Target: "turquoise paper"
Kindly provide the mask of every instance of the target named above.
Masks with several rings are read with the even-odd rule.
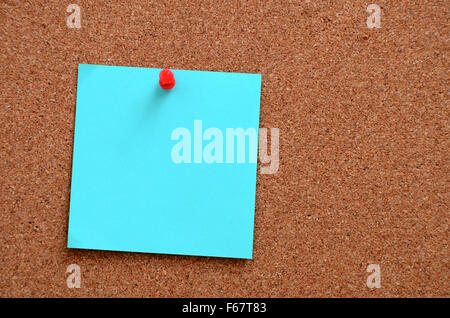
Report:
[[[256,178],[256,163],[249,162],[250,148],[246,139],[246,163],[225,163],[226,128],[255,129],[258,135],[261,80],[260,74],[251,74],[173,70],[177,84],[171,91],[165,91],[159,87],[158,82],[160,69],[80,64],[78,70],[78,81],[68,239],[68,247],[73,248],[241,258],[252,258]],[[223,132],[223,163],[194,163],[194,120],[201,120],[203,132],[213,126]],[[170,139],[172,132],[179,127],[183,127],[191,131],[192,163],[174,163],[171,156],[172,149],[178,141]],[[210,142],[203,140],[203,148]]]

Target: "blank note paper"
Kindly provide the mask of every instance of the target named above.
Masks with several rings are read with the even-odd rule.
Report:
[[[259,122],[261,79],[260,74],[250,74],[173,70],[177,85],[169,91],[163,90],[158,84],[159,69],[79,64],[78,78],[68,243],[70,248],[241,258],[252,258],[255,199],[257,142]]]

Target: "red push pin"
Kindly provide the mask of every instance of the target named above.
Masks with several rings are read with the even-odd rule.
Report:
[[[159,83],[160,85],[163,89],[168,90],[172,89],[175,85],[175,80],[173,72],[169,69],[164,69],[160,72],[159,77],[160,78]]]

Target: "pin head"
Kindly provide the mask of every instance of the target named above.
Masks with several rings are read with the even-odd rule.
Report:
[[[175,85],[175,80],[173,72],[169,69],[164,69],[160,72],[159,77],[159,83],[162,88],[166,90],[168,90],[172,89]]]

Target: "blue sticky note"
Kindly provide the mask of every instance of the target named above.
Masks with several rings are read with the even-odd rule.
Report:
[[[160,69],[79,64],[68,238],[68,247],[73,248],[238,258],[252,258],[256,178],[261,79],[260,74],[251,74],[173,70],[177,85],[171,90],[163,90],[158,83]]]

